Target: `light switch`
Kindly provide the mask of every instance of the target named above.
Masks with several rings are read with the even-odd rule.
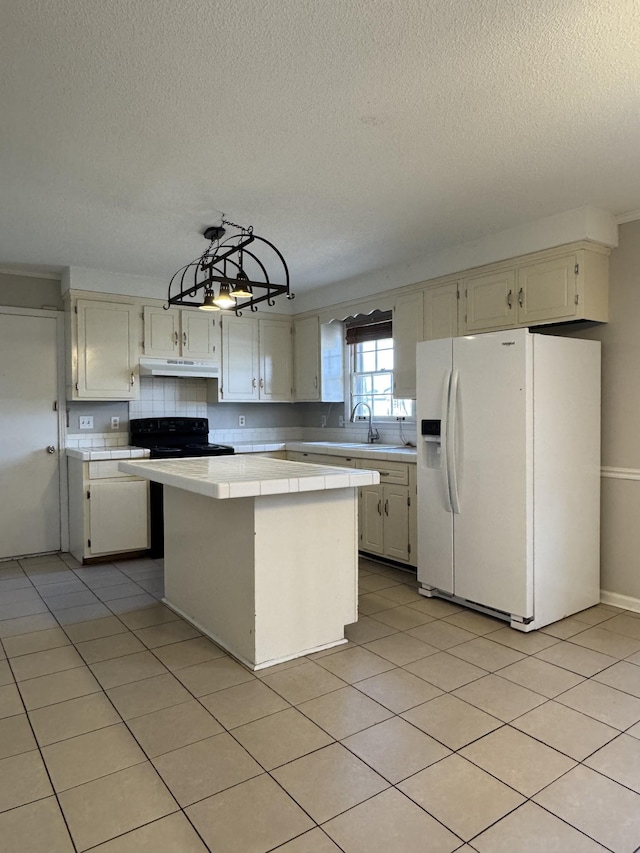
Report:
[[[93,429],[93,416],[79,416],[79,429]]]

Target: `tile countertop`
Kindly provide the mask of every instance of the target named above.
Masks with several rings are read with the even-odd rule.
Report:
[[[134,447],[130,446],[120,446],[122,447],[84,448],[66,448],[66,455],[70,457],[80,459],[84,461],[107,460],[115,460],[137,458],[149,458],[149,450],[145,448]]]
[[[415,447],[370,444],[364,443],[340,443],[319,441],[317,442],[287,442],[286,446],[287,450],[339,456],[355,456],[388,461],[390,460],[412,462],[416,462],[417,452]]]
[[[379,483],[378,472],[287,461],[276,459],[250,457],[246,455],[190,458],[189,459],[124,461],[119,463],[119,471],[206,496],[219,499],[249,497],[365,486]]]

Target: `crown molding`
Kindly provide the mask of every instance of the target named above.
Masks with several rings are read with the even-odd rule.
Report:
[[[634,221],[640,219],[640,209],[639,209],[622,214],[618,215],[615,217],[618,224],[622,224],[627,222]]]

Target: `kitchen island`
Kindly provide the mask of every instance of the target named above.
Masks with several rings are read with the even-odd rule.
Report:
[[[120,462],[120,471],[164,484],[165,603],[247,666],[255,670],[344,643],[344,626],[357,620],[357,487],[379,483],[379,472],[243,456]]]

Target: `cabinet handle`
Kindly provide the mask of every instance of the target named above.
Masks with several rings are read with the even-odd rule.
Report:
[[[523,307],[524,301],[524,293],[523,288],[520,288],[518,295],[518,302],[520,307]]]
[[[133,372],[131,374],[130,384],[132,387],[135,383],[135,376]]]
[[[264,388],[264,381],[262,377],[259,382],[259,385],[261,389]]]
[[[174,344],[177,345],[179,340],[178,332],[176,330],[174,333]]]
[[[510,289],[507,295],[507,304],[510,309],[512,306],[512,290]]]
[[[187,335],[186,331],[184,332],[183,333],[183,345],[187,346]]]
[[[382,477],[390,476],[390,472],[379,471],[379,475]]]
[[[257,385],[255,377],[253,378],[252,379],[252,389],[256,389],[256,383]]]
[[[381,500],[378,501],[377,510],[379,515],[382,515],[381,506]]]
[[[384,509],[386,517],[387,516],[389,515],[388,506],[388,498],[385,502]]]

